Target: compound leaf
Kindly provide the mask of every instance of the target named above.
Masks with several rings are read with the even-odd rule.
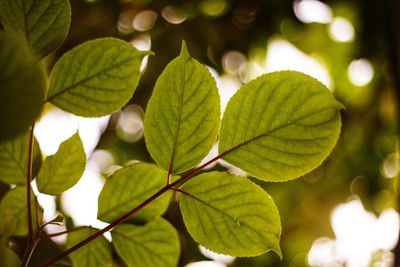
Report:
[[[61,144],[57,152],[53,155],[46,158],[38,174],[37,181],[38,190],[43,193],[53,195],[58,195],[74,185],[81,177],[84,171],[86,163],[86,157],[81,140],[78,133],[77,133]]]
[[[28,42],[34,49],[36,53],[41,59],[54,50],[63,42],[67,35],[71,18],[71,8],[68,0],[42,0],[38,1],[34,0],[2,0],[0,3],[0,20],[6,31],[19,32],[24,34]]]
[[[29,149],[29,133],[25,133],[10,141],[6,142],[0,144],[0,180],[6,183],[11,184],[26,184],[27,178],[28,155]],[[36,139],[34,139],[33,156],[33,167],[32,178],[36,175],[42,161],[40,149]]]
[[[206,68],[189,55],[183,42],[180,56],[173,60],[165,69],[156,82],[154,91],[147,108],[145,118],[145,137],[148,150],[155,161],[162,167],[172,173],[181,173],[197,165],[207,154],[215,143],[220,121],[220,112],[218,91],[214,80]]]
[[[0,234],[4,233],[8,235],[24,236],[28,234],[27,209],[27,190],[26,186],[19,186],[7,192],[7,193],[3,198],[0,205]],[[36,210],[36,201],[33,192],[31,192],[31,208],[33,217],[32,219],[34,228],[36,225],[36,221],[41,222],[43,217],[43,213],[42,209],[38,206],[38,216]]]
[[[112,261],[112,252],[111,247],[104,237],[100,236],[76,251],[70,254],[70,258],[72,261],[74,267],[107,267],[111,265]],[[88,227],[74,232],[68,233],[67,245],[68,249],[96,232],[97,230],[93,228]]]
[[[184,184],[179,198],[180,206],[184,222],[188,231],[195,241],[209,249],[218,253],[245,257],[256,256],[271,250],[281,255],[279,244],[281,230],[280,219],[277,208],[269,195],[262,189],[246,178],[219,172],[210,172],[198,176]]]
[[[141,226],[125,224],[118,226],[111,232],[113,240],[113,244],[117,252],[129,267],[151,267],[155,266],[162,267],[168,267],[177,266],[180,253],[179,237],[175,229],[170,223],[163,219],[159,218]]]
[[[130,44],[124,41],[113,38],[103,38],[86,42],[65,53],[55,65],[51,73],[49,89],[47,96],[47,100],[58,107],[73,114],[86,117],[97,117],[109,114],[122,108],[131,98],[139,80],[140,74],[140,69],[142,58],[151,53],[147,52],[139,51]]]
[[[21,36],[0,32],[0,126],[0,143],[14,138],[28,129],[39,115],[41,111],[44,97],[45,87],[45,81],[43,73],[37,64],[37,62],[26,42]]]
[[[338,110],[343,107],[332,95],[324,85],[315,79],[301,73],[292,71],[282,71],[263,75],[243,86],[232,98],[228,104],[223,117],[220,133],[219,148],[220,153],[226,154],[223,159],[260,179],[268,181],[283,181],[296,178],[310,171],[322,163],[332,150],[338,138],[340,130],[340,116]]]
[[[99,196],[98,205],[98,219],[107,222],[111,222],[117,219],[148,198],[166,185],[167,179],[167,172],[152,164],[146,163],[138,163],[133,165],[127,166],[117,171],[107,179]],[[133,216],[133,220],[145,221],[151,219],[156,216],[163,214],[167,208],[171,197],[171,192],[166,192],[143,209]]]

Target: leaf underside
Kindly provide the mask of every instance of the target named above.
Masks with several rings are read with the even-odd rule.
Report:
[[[135,225],[123,224],[115,228],[111,233],[113,240],[113,245],[120,256],[129,267],[168,267],[177,266],[179,258],[180,252],[179,236],[173,226],[167,221],[164,219],[160,218],[141,226]]]
[[[42,193],[53,195],[58,195],[74,185],[81,177],[85,169],[86,161],[86,156],[78,132],[61,144],[57,152],[53,155],[46,158],[39,172],[37,179],[37,184],[38,190]]]
[[[0,20],[6,31],[22,33],[25,37],[29,44],[34,50],[39,58],[43,58],[54,50],[63,42],[67,35],[71,18],[71,8],[68,0],[2,0],[0,3]]]
[[[138,163],[133,165],[124,167],[116,172],[107,179],[99,196],[98,205],[98,219],[107,222],[112,222],[125,214],[162,188],[166,184],[167,178],[167,172],[152,164],[146,163]],[[130,220],[133,221],[146,221],[163,214],[167,208],[171,197],[171,192],[165,192],[165,193],[143,209],[134,215]]]
[[[221,125],[219,144],[219,152],[227,154],[222,158],[253,176],[266,181],[283,181],[296,178],[310,171],[322,163],[332,150],[338,138],[340,130],[340,116],[338,110],[343,107],[332,95],[324,85],[313,78],[301,73],[292,71],[283,71],[263,75],[243,86],[230,100],[225,111]]]
[[[208,153],[215,143],[220,121],[220,111],[218,91],[214,80],[206,67],[190,57],[183,42],[181,54],[168,65],[157,80],[154,91],[147,108],[145,118],[145,128],[144,133],[147,147],[153,159],[163,168],[172,173],[181,173],[196,166]]]
[[[111,265],[112,261],[112,253],[111,246],[103,236],[101,236],[90,242],[78,250],[70,254],[69,256],[73,263],[73,267],[107,267]],[[78,243],[84,239],[95,233],[97,230],[93,228],[88,227],[68,234],[67,247],[69,248]]]
[[[124,41],[113,38],[102,38],[83,43],[64,54],[57,62],[54,67],[51,74],[49,88],[46,101],[50,102],[60,108],[79,116],[90,117],[98,117],[110,114],[122,108],[131,98],[139,80],[141,61],[144,56],[150,54],[150,52],[139,51],[130,44]]]
[[[3,234],[9,235],[24,236],[28,234],[27,209],[27,190],[26,186],[19,186],[7,192],[7,193],[3,198],[0,205],[0,235]],[[33,216],[33,226],[36,227],[36,209],[35,200],[33,192],[31,192],[31,208]],[[43,211],[41,207],[38,207],[38,218],[39,224],[42,220],[43,216]]]
[[[6,183],[11,184],[26,184],[27,178],[28,155],[29,149],[29,133],[27,132],[20,135],[16,138],[7,142],[0,144],[0,180]],[[32,163],[33,165],[32,177],[36,176],[41,164],[41,154],[39,146],[35,138],[34,140],[33,155]]]
[[[207,248],[218,253],[245,257],[256,256],[271,250],[281,255],[279,244],[281,230],[279,213],[272,199],[266,192],[246,178],[219,172],[209,172],[195,177],[182,186],[179,201],[184,222],[188,231],[195,241],[203,245]]]

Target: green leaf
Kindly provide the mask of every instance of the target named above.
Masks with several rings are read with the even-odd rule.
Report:
[[[183,185],[179,200],[184,222],[188,231],[195,241],[216,252],[236,256],[256,256],[271,250],[281,255],[279,244],[281,229],[279,213],[271,197],[262,189],[246,178],[219,172],[211,172],[197,176]]]
[[[38,174],[37,181],[38,190],[42,193],[53,195],[56,195],[60,194],[78,182],[84,172],[86,163],[86,157],[81,140],[78,133],[77,133],[61,144],[56,154],[53,155],[46,158]]]
[[[12,267],[17,267],[21,266],[21,262],[17,255],[17,254],[7,247],[3,245],[0,245],[0,262],[3,266]]]
[[[25,133],[10,141],[6,142],[0,144],[0,180],[6,183],[11,184],[26,184],[27,178],[28,152],[29,154],[29,140],[30,138],[29,133]],[[34,138],[33,159],[33,169],[32,176],[34,177],[37,173],[41,164],[41,154],[39,146],[36,140]]]
[[[65,53],[55,65],[51,73],[49,89],[46,101],[50,101],[53,104],[64,110],[80,116],[91,117],[97,117],[109,114],[122,108],[131,98],[139,80],[140,74],[140,69],[142,58],[151,53],[136,50],[132,45],[124,41],[112,38],[104,38],[86,42]]]
[[[42,103],[44,98],[45,84],[44,74],[39,67],[32,53],[24,40],[20,36],[8,34],[0,31],[0,126],[0,143],[14,138],[28,129],[39,115],[42,108]]]
[[[253,176],[266,181],[283,181],[296,178],[316,168],[329,154],[333,148],[338,138],[340,130],[340,116],[338,110],[343,107],[332,95],[324,85],[315,79],[301,73],[292,71],[282,71],[263,75],[243,86],[232,98],[228,104],[223,117],[220,133],[219,152],[227,155],[222,158]]]
[[[108,267],[112,262],[112,252],[111,247],[104,237],[100,236],[74,252],[69,255],[74,267]],[[67,247],[70,248],[84,239],[97,232],[97,230],[89,227],[68,234]]]
[[[24,236],[28,234],[27,209],[27,190],[26,186],[19,186],[14,189],[10,190],[3,198],[0,205],[0,233],[4,233],[10,235]],[[36,211],[35,198],[33,192],[31,192],[31,207],[33,218],[33,226],[36,227],[36,223],[37,219],[41,222],[43,217],[43,211],[39,206],[38,209],[39,215],[36,218]]]
[[[167,181],[167,172],[152,164],[144,163],[138,163],[133,165],[124,167],[116,172],[107,179],[99,196],[98,203],[98,219],[107,222],[111,222],[117,219],[141,203],[166,185]],[[164,213],[168,206],[171,196],[171,192],[167,191],[160,197],[133,216],[133,220],[146,221]]]
[[[125,224],[118,226],[111,232],[114,246],[117,252],[129,267],[168,267],[177,266],[180,253],[180,248],[179,237],[173,226],[167,221],[161,218],[159,218],[141,226]]]
[[[215,143],[220,121],[220,111],[218,91],[214,80],[204,65],[190,57],[186,49],[185,43],[183,43],[180,56],[170,62],[156,82],[155,88],[146,110],[144,131],[147,147],[153,159],[162,167],[172,173],[181,173],[197,165],[208,153]]]
[[[19,32],[24,34],[28,42],[40,58],[44,57],[54,50],[63,42],[67,35],[71,18],[71,10],[68,0],[42,0],[38,1],[32,0],[2,0],[0,3],[0,20],[6,31]]]

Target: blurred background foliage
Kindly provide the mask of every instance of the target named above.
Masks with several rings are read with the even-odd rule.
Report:
[[[86,137],[93,143],[88,166],[95,164],[99,183],[85,185],[94,188],[93,198],[95,202],[102,181],[110,172],[132,160],[151,161],[143,137],[143,114],[156,80],[168,62],[178,55],[181,41],[185,40],[192,56],[209,67],[217,80],[223,105],[240,85],[265,72],[283,69],[296,69],[315,77],[327,85],[346,107],[342,114],[342,133],[336,148],[323,165],[300,179],[285,183],[261,183],[264,189],[272,195],[280,211],[283,228],[282,239],[283,261],[271,252],[255,258],[235,259],[210,255],[195,244],[185,230],[177,205],[174,201],[165,216],[175,225],[181,237],[182,251],[180,266],[200,267],[217,266],[392,266],[394,257],[393,250],[397,240],[399,224],[398,206],[400,161],[399,123],[400,83],[399,57],[400,45],[400,2],[396,0],[332,0],[326,1],[306,0],[70,0],[72,7],[72,23],[68,37],[63,46],[45,60],[48,71],[63,53],[84,41],[100,37],[113,36],[127,40],[140,49],[154,51],[156,55],[145,60],[141,81],[129,105],[121,111],[99,121],[98,137]],[[46,155],[46,143],[62,132],[59,126],[54,129],[46,128],[51,118],[61,119],[69,116],[48,106],[35,133]],[[75,216],[64,206],[80,200],[69,200],[63,196],[55,202],[67,215]],[[82,119],[74,118],[79,127],[82,138],[85,142],[84,127]],[[214,169],[229,169],[234,172],[241,172],[221,162]],[[75,218],[68,223],[87,224]],[[80,201],[92,196],[85,194]],[[81,216],[86,212],[79,211],[76,216]],[[34,255],[39,260],[43,255]]]

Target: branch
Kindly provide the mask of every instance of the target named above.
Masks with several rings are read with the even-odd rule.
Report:
[[[152,202],[164,193],[169,190],[176,190],[176,186],[178,186],[184,183],[190,179],[194,175],[212,163],[223,157],[246,143],[242,143],[218,155],[212,159],[205,163],[188,172],[175,182],[168,184],[140,204],[124,215],[106,227],[98,231],[92,235],[85,239],[46,262],[42,267],[46,267],[50,266],[66,256],[84,246],[115,227],[121,224]]]
[[[41,234],[39,238],[42,239],[48,238],[55,237],[66,234],[81,230],[89,227],[87,226],[81,226],[74,228],[70,230],[67,230],[59,232],[48,234],[49,233]]]
[[[32,168],[34,141],[34,126],[33,124],[30,131],[29,142],[28,158],[27,175],[27,205],[28,225],[29,241],[30,247],[33,246],[34,242],[34,235],[32,218],[31,201],[31,188],[32,172]]]

